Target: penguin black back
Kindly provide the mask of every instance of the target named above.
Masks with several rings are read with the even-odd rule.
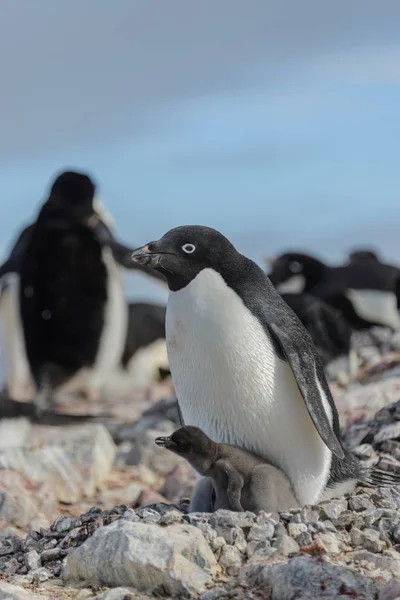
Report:
[[[349,263],[358,263],[366,261],[373,261],[382,264],[376,252],[372,250],[368,249],[361,249],[352,251],[349,255]]]
[[[322,360],[326,362],[349,352],[353,329],[352,328],[341,312],[318,298],[307,294],[282,294],[282,297],[285,301],[296,314],[307,330],[313,340]]]

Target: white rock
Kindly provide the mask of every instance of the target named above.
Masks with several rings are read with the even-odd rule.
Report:
[[[72,503],[77,502],[86,496],[93,496],[97,488],[108,475],[112,467],[116,453],[116,447],[108,431],[102,424],[87,424],[61,428],[50,428],[42,433],[38,445],[27,448],[13,448],[0,451],[0,468],[18,471],[37,483],[50,482],[57,500],[66,503]]]
[[[24,446],[31,428],[31,424],[26,418],[22,417],[23,418],[5,419],[0,420],[0,449],[22,447]]]
[[[121,587],[117,587],[119,588],[114,588],[101,593],[95,596],[89,596],[93,600],[142,600],[138,596],[136,592],[133,588]]]
[[[68,584],[82,582],[87,586],[106,585],[111,587],[130,586],[142,591],[151,592],[163,592],[174,597],[182,597],[189,594],[198,594],[204,592],[206,583],[210,582],[217,565],[215,558],[201,531],[194,526],[177,524],[162,528],[152,524],[117,521],[110,525],[97,530],[84,544],[69,554],[63,574],[64,582]]]
[[[338,538],[334,534],[330,533],[324,533],[319,535],[316,539],[324,548],[327,553],[334,554],[340,554],[340,547]]]
[[[17,585],[10,584],[2,581],[0,585],[0,600],[51,600],[51,595],[41,593],[40,595],[32,592],[31,590],[25,589]]]

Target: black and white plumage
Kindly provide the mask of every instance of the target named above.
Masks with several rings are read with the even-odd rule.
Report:
[[[165,339],[165,329],[166,307],[160,305],[145,303],[137,303],[131,302],[128,306],[128,310],[129,314],[128,319],[129,323],[125,347],[121,362],[123,367],[127,367],[129,362],[135,354],[141,349],[146,347],[159,340]]]
[[[166,276],[170,290],[167,308],[166,331],[169,362],[174,385],[185,424],[197,426],[216,442],[233,444],[255,453],[282,470],[289,478],[300,504],[312,503],[352,488],[362,472],[359,461],[341,445],[337,411],[327,384],[323,368],[310,337],[299,320],[277,292],[263,271],[253,262],[236,251],[232,244],[217,231],[204,227],[190,226],[173,229],[160,239],[134,251],[133,260],[155,267]]]
[[[3,330],[2,349],[6,359],[5,379],[7,392],[13,399],[32,399],[32,386],[38,403],[46,406],[53,391],[79,391],[89,395],[96,394],[112,368],[120,363],[124,351],[127,333],[128,313],[122,282],[121,266],[132,268],[131,250],[115,240],[111,231],[112,225],[99,204],[94,198],[95,187],[88,176],[66,171],[55,180],[48,199],[41,208],[36,222],[23,230],[4,265],[0,269],[2,289],[0,300],[0,317],[9,329]],[[164,282],[162,275],[153,271],[148,273]]]
[[[282,294],[282,297],[285,301],[296,314],[310,335],[319,353],[321,360],[325,363],[338,357],[350,353],[351,341],[353,330],[349,323],[344,317],[340,311],[334,308],[327,303],[316,297],[308,294]]]
[[[121,361],[122,371],[129,375],[129,379],[137,386],[146,386],[155,381],[162,381],[170,376],[165,338],[165,327],[166,307],[161,305],[137,302],[131,302],[128,306],[128,327],[125,348]]]
[[[269,277],[280,293],[306,293],[316,296],[340,310],[345,318],[349,321],[353,328],[361,330],[377,326],[384,326],[400,331],[400,316],[398,308],[399,299],[398,292],[400,276],[400,269],[394,266],[381,263],[374,254],[368,250],[368,254],[355,253],[348,263],[342,266],[332,267],[313,257],[299,253],[286,253],[271,261],[272,267]]]

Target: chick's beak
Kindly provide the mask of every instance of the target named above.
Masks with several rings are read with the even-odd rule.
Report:
[[[155,439],[155,442],[157,446],[167,448],[171,448],[176,445],[175,444],[171,439],[170,437],[159,437]]]

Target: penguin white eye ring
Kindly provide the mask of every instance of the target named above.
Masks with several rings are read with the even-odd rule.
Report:
[[[299,273],[303,270],[303,266],[298,261],[294,261],[290,264],[289,268],[292,273]]]
[[[183,245],[182,248],[183,251],[188,254],[192,254],[196,249],[196,247],[195,245],[190,243],[187,243]]]

